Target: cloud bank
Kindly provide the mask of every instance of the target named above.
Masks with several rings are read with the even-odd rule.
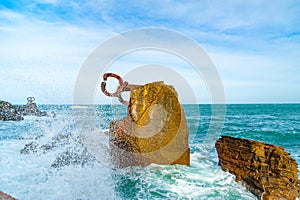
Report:
[[[207,52],[215,64],[223,81],[228,103],[271,102],[300,102],[300,20],[300,4],[296,1],[261,1],[257,0],[249,2],[233,1],[228,2],[214,1],[193,1],[185,2],[165,0],[159,1],[133,1],[129,3],[124,1],[110,1],[92,0],[88,1],[40,0],[31,1],[23,0],[16,1],[5,0],[0,3],[0,76],[1,86],[0,98],[17,103],[25,103],[26,96],[35,96],[39,103],[72,103],[74,84],[81,66],[90,53],[105,40],[119,33],[140,27],[160,27],[174,30],[182,33],[198,42]],[[120,59],[116,65],[136,66],[147,62],[151,56],[156,63],[174,66],[179,73],[189,74],[188,66],[174,58],[165,56],[157,53],[142,52],[137,55]],[[201,83],[192,85],[195,90],[204,91]],[[106,103],[106,99],[97,98],[98,103]],[[191,83],[198,83],[196,79],[191,77]],[[209,103],[209,99],[205,97],[202,103]]]

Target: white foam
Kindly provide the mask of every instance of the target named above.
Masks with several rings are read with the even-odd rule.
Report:
[[[200,153],[206,147],[198,146],[193,147],[199,152],[191,154],[191,166],[167,165],[163,166],[154,164],[146,167],[131,167],[120,170],[113,170],[109,164],[108,137],[102,133],[109,130],[100,130],[95,124],[90,124],[88,116],[83,122],[83,124],[75,124],[73,115],[68,111],[60,111],[55,118],[44,118],[30,117],[19,123],[19,126],[24,126],[24,132],[20,135],[29,134],[22,140],[18,139],[0,140],[0,190],[8,193],[20,199],[115,199],[134,198],[153,199],[157,198],[178,199],[256,199],[253,195],[240,185],[234,181],[234,177],[230,174],[221,170],[214,159],[217,155],[204,155]],[[81,136],[86,140],[89,147],[88,149],[97,159],[84,165],[71,165],[56,169],[50,166],[54,160],[63,152],[68,149],[76,151],[78,147],[76,141],[76,136]],[[53,143],[53,137],[63,134],[72,134],[71,138],[66,145],[58,145],[54,148],[46,152],[39,152],[35,154],[21,154],[20,151],[27,144],[33,140],[40,145]],[[8,123],[5,128],[11,127]],[[41,136],[34,140],[36,136]]]

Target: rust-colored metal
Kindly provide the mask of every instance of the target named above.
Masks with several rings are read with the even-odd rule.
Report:
[[[107,73],[103,75],[103,80],[104,80],[101,84],[101,89],[103,93],[107,96],[112,97],[117,97],[120,92],[118,92],[118,89],[115,93],[111,93],[106,90],[106,82],[104,81],[107,81],[108,77],[112,77],[117,79],[119,81],[119,85],[122,86],[124,83],[122,79],[119,75],[112,73]]]
[[[104,80],[101,84],[101,89],[103,93],[107,96],[112,97],[118,97],[119,100],[122,104],[129,105],[129,101],[126,101],[122,98],[121,93],[127,91],[131,91],[137,87],[141,86],[139,85],[132,85],[127,83],[129,82],[123,80],[119,75],[112,73],[105,73],[103,76],[103,80]],[[119,85],[116,91],[117,92],[111,93],[106,90],[106,82],[109,77],[115,78],[119,81]]]

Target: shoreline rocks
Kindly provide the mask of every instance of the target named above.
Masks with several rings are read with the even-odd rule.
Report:
[[[281,147],[252,140],[242,139],[226,136],[222,136],[215,144],[219,158],[219,164],[224,171],[228,171],[236,176],[236,181],[244,185],[247,189],[258,197],[264,200],[281,199],[293,200],[300,196],[300,183],[298,179],[298,170],[296,161]]]
[[[4,101],[0,100],[0,120],[5,121],[19,121],[24,119],[22,115],[22,112],[19,106],[14,106],[9,102]]]
[[[24,119],[23,115],[24,116],[48,116],[47,112],[39,110],[36,103],[34,103],[34,97],[28,97],[27,100],[28,101],[26,105],[13,105],[12,103],[1,100],[0,101],[0,121],[19,121]]]

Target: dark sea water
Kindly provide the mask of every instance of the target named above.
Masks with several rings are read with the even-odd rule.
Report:
[[[109,127],[109,121],[122,118],[127,112],[126,107],[119,105],[79,106],[65,105],[42,105],[38,107],[49,112],[54,111],[57,115],[53,117],[25,117],[25,120],[17,122],[0,122],[0,190],[10,194],[20,199],[229,199],[256,199],[256,197],[246,190],[239,184],[234,181],[234,176],[221,170],[218,164],[218,157],[212,143],[221,135],[228,135],[236,137],[252,139],[284,147],[299,164],[300,162],[300,104],[234,104],[226,106],[226,113],[225,118],[213,114],[211,105],[183,105],[189,129],[189,142],[191,149],[191,167],[175,165],[166,166],[154,164],[146,167],[130,167],[123,169],[115,169],[111,166],[109,157],[108,138],[104,133]],[[23,154],[19,152],[27,144],[33,142],[40,146],[51,146],[52,148],[39,148],[34,152]],[[62,155],[69,155],[72,160],[57,167],[53,167],[53,162]],[[222,131],[215,128],[219,123],[224,123]],[[85,152],[87,146],[88,153]]]

